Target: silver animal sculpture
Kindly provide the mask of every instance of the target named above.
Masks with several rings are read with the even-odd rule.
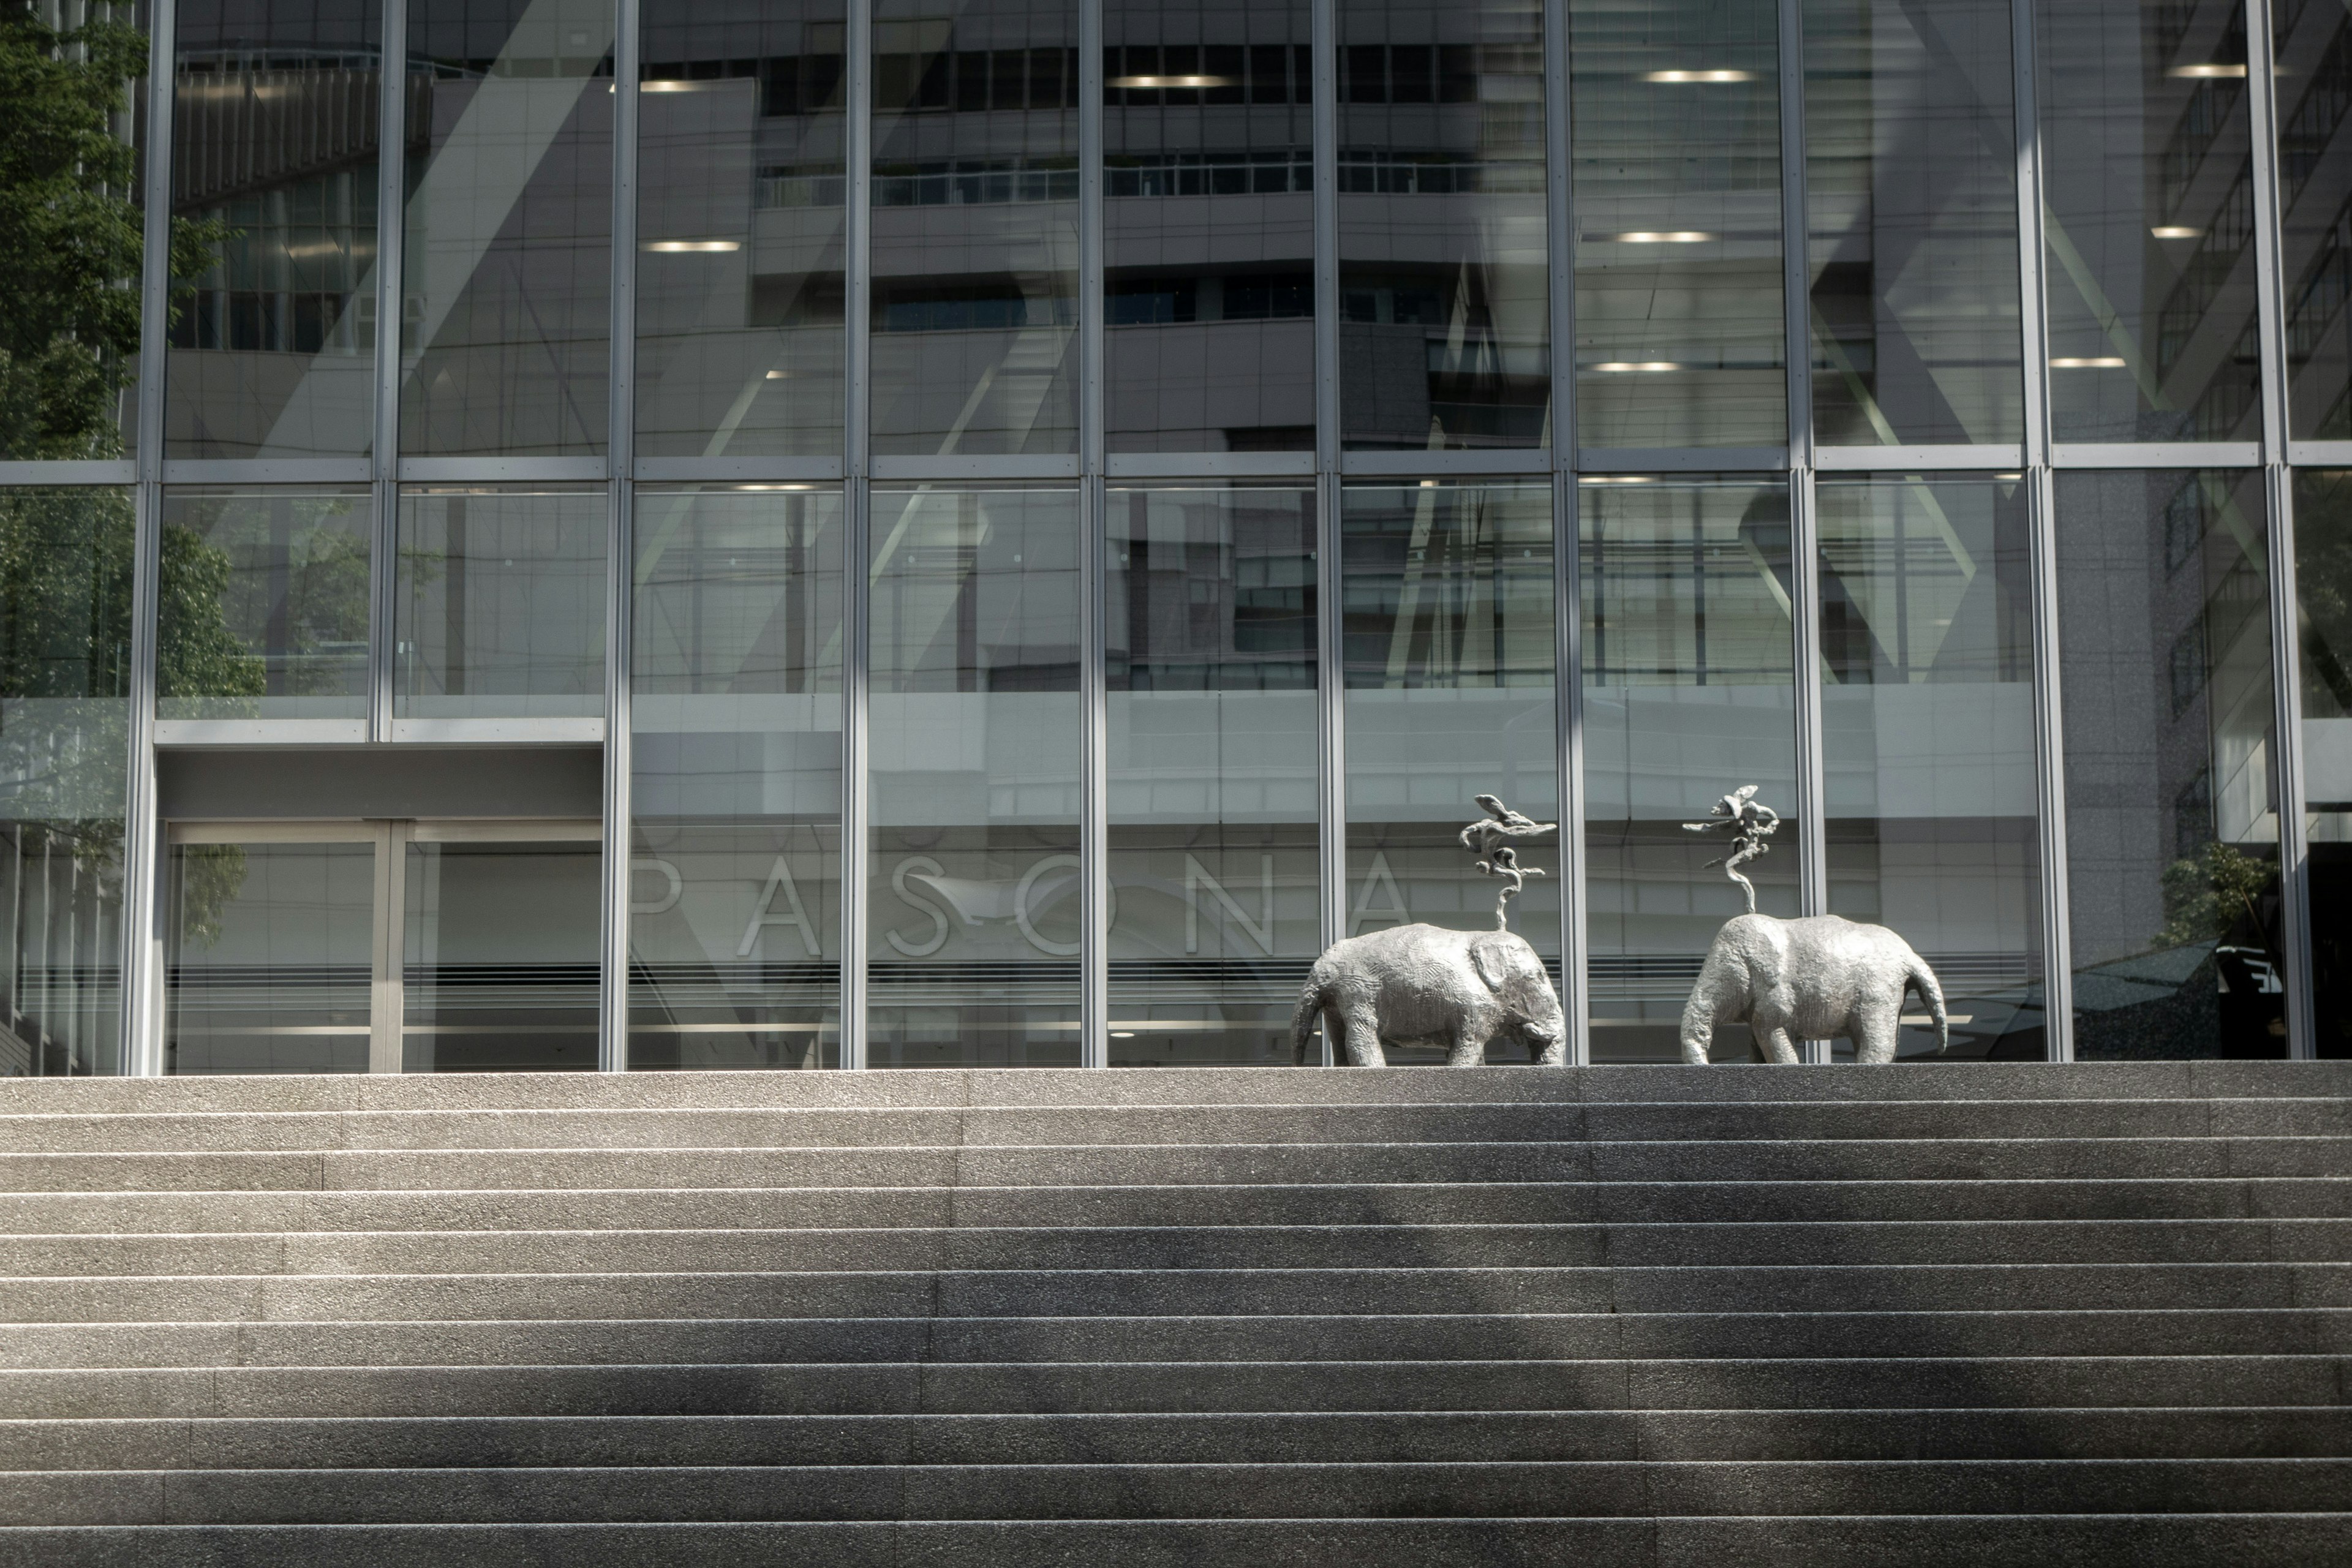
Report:
[[[1727,878],[1743,889],[1748,913],[1757,913],[1757,899],[1754,885],[1738,869],[1740,865],[1769,853],[1768,837],[1777,831],[1780,819],[1776,812],[1753,799],[1759,786],[1748,784],[1714,802],[1708,820],[1682,825],[1686,832],[1702,834],[1729,829],[1735,836],[1735,848],[1724,858],[1707,862],[1706,867],[1724,866]]]
[[[1487,816],[1462,829],[1459,841],[1478,858],[1478,871],[1506,879],[1497,900],[1495,931],[1462,931],[1415,922],[1334,942],[1318,960],[1302,992],[1293,1020],[1294,1064],[1303,1064],[1318,1016],[1332,1045],[1334,1061],[1359,1066],[1384,1066],[1386,1045],[1437,1045],[1445,1049],[1449,1066],[1478,1066],[1491,1040],[1516,1041],[1539,1065],[1562,1066],[1568,1043],[1564,1015],[1541,959],[1525,940],[1506,929],[1507,903],[1539,868],[1520,867],[1510,840],[1556,829],[1507,808],[1496,795],[1475,797]]]
[[[1440,1045],[1446,1050],[1448,1066],[1481,1065],[1489,1042],[1499,1038],[1521,1043],[1538,1065],[1563,1065],[1567,1040],[1564,1015],[1541,960],[1523,938],[1507,931],[1464,931],[1409,923],[1337,942],[1318,960],[1302,992],[1293,1020],[1294,1065],[1303,1065],[1318,1014],[1332,1045],[1334,1062],[1375,1067],[1385,1065],[1384,1045]]]
[[[1557,824],[1541,824],[1508,807],[1496,795],[1481,794],[1473,798],[1488,815],[1464,826],[1459,841],[1478,858],[1475,862],[1479,873],[1505,878],[1505,886],[1497,892],[1496,930],[1507,930],[1507,901],[1523,889],[1525,877],[1547,875],[1539,868],[1519,867],[1516,848],[1506,840],[1557,830]]]
[[[1770,1062],[1797,1063],[1796,1040],[1851,1037],[1859,1064],[1894,1061],[1906,989],[1916,990],[1933,1019],[1939,1055],[1949,1044],[1944,997],[1932,970],[1903,939],[1886,928],[1823,916],[1788,920],[1751,913],[1734,917],[1721,928],[1711,945],[1683,1013],[1679,1037],[1685,1063],[1706,1064],[1714,1028],[1722,1023],[1745,1022]]]

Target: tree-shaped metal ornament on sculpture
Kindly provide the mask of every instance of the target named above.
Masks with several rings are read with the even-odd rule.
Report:
[[[1496,930],[1507,930],[1507,901],[1522,890],[1526,877],[1547,875],[1541,868],[1519,867],[1511,839],[1556,831],[1558,824],[1540,824],[1505,805],[1497,796],[1481,794],[1473,798],[1489,816],[1465,826],[1459,837],[1464,847],[1478,857],[1475,868],[1483,874],[1503,878],[1506,882],[1497,894]]]
[[[1723,866],[1727,879],[1744,889],[1747,913],[1757,913],[1757,892],[1752,883],[1737,868],[1769,852],[1768,837],[1777,831],[1780,819],[1776,812],[1753,799],[1759,786],[1749,784],[1715,801],[1708,820],[1682,825],[1686,832],[1701,834],[1729,830],[1735,837],[1735,847],[1726,858],[1707,862],[1706,867]]]

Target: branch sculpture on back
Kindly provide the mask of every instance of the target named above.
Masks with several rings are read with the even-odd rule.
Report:
[[[1693,1065],[1707,1063],[1714,1028],[1727,1023],[1745,1023],[1769,1060],[1788,1064],[1798,1062],[1797,1040],[1851,1037],[1860,1064],[1894,1060],[1906,991],[1916,989],[1933,1020],[1939,1055],[1949,1044],[1944,999],[1933,971],[1902,938],[1885,927],[1856,923],[1833,915],[1787,919],[1758,914],[1755,887],[1738,868],[1768,853],[1780,816],[1754,799],[1758,786],[1749,784],[1717,800],[1707,820],[1683,825],[1689,833],[1731,832],[1735,847],[1714,862],[1744,891],[1747,912],[1726,922],[1713,940],[1684,1011],[1679,1035],[1683,1059]]]
[[[1415,922],[1335,942],[1314,964],[1293,1016],[1294,1063],[1303,1065],[1318,1016],[1332,1047],[1333,1062],[1360,1066],[1386,1066],[1385,1046],[1441,1046],[1451,1067],[1480,1065],[1491,1040],[1516,1041],[1539,1065],[1562,1066],[1568,1043],[1564,1015],[1541,958],[1524,939],[1507,930],[1507,903],[1540,868],[1520,866],[1512,840],[1557,830],[1507,807],[1496,795],[1475,796],[1487,816],[1465,826],[1459,838],[1482,874],[1500,878],[1494,931],[1463,931]]]

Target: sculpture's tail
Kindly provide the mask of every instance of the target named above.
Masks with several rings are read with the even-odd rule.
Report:
[[[1311,977],[1303,988],[1292,1019],[1293,1066],[1305,1066],[1309,1043],[1322,1002],[1321,985]]]
[[[1945,1001],[1936,976],[1927,963],[1914,952],[1907,978],[1909,985],[1917,991],[1932,1016],[1937,1037],[1938,1056],[1945,1054],[1948,1046],[1948,1026]]]

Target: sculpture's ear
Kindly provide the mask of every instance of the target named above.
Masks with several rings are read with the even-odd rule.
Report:
[[[1484,934],[1470,944],[1470,957],[1483,982],[1514,1014],[1525,1017],[1539,1017],[1549,1010],[1550,990],[1548,976],[1538,958],[1524,941],[1505,931]]]

